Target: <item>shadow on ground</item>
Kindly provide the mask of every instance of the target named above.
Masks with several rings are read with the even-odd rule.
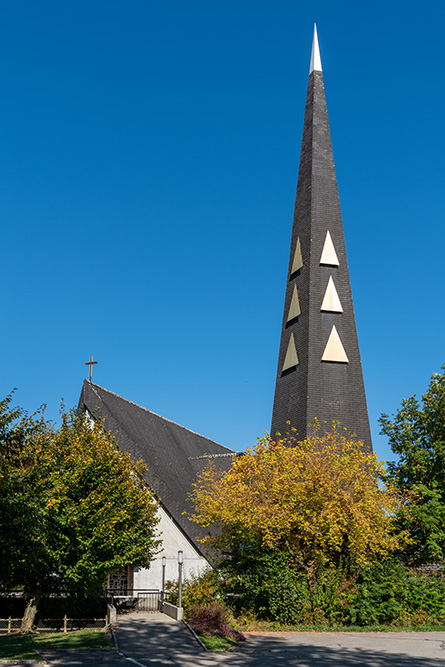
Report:
[[[49,655],[51,663],[71,667],[98,665],[117,667],[124,665],[128,667],[136,661],[148,667],[219,667],[355,667],[360,664],[369,667],[445,667],[445,633],[293,633],[253,634],[237,651],[226,654],[204,652],[182,624],[176,622],[161,614],[131,614],[124,617],[119,617],[116,632],[120,649],[124,656],[114,653]]]

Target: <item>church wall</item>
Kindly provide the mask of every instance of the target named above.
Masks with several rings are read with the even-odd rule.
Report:
[[[158,526],[158,531],[162,540],[161,550],[151,562],[149,569],[141,568],[134,568],[134,589],[162,589],[162,556],[166,557],[165,581],[178,580],[178,551],[182,549],[184,558],[183,569],[183,578],[187,578],[204,572],[209,566],[207,560],[203,557],[199,553],[178,527],[161,505],[158,511],[160,518]]]

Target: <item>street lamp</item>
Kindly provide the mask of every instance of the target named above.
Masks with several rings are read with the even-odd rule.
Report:
[[[166,558],[164,555],[162,558],[162,590],[161,595],[162,611],[163,609],[164,600],[165,592],[165,574],[166,562]]]
[[[183,557],[183,551],[179,549],[178,554],[178,566],[179,572],[178,593],[178,607],[181,608],[182,606],[182,579]]]

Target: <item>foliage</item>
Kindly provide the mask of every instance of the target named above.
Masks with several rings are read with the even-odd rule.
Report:
[[[315,577],[294,570],[289,559],[281,550],[259,547],[246,549],[243,554],[236,554],[233,560],[224,566],[226,599],[232,607],[241,624],[244,616],[253,614],[255,618],[274,622],[277,628],[287,626],[319,627],[377,626],[399,626],[440,625],[445,623],[445,573],[429,574],[412,571],[396,560],[369,565],[358,571],[353,571],[341,565],[320,568]]]
[[[334,424],[331,432],[323,436],[316,435],[301,442],[273,441],[267,436],[259,440],[257,446],[234,459],[230,470],[225,475],[212,465],[202,473],[196,484],[192,496],[196,512],[191,518],[202,525],[216,524],[220,532],[203,540],[207,543],[229,552],[255,544],[288,552],[294,568],[313,574],[319,566],[337,564],[342,560],[351,559],[357,567],[388,557],[405,539],[404,533],[393,534],[394,515],[402,502],[392,484],[378,481],[385,478],[383,467],[374,454],[364,451],[362,443],[347,439]]]
[[[230,603],[238,616],[252,611],[257,618],[277,622],[279,626],[298,623],[307,625],[330,624],[342,621],[345,615],[349,599],[354,590],[355,576],[341,566],[320,567],[315,577],[295,570],[292,566],[291,555],[276,548],[269,548],[258,545],[237,551],[233,557],[224,567],[226,598]]]
[[[205,606],[221,598],[223,594],[224,582],[220,575],[218,569],[208,569],[198,575],[192,575],[182,580],[182,596],[181,603],[186,617],[188,612],[192,606],[197,605]],[[166,600],[176,605],[178,604],[179,590],[178,580],[169,580],[165,582],[165,590]]]
[[[192,576],[184,580],[182,591],[182,605],[186,614],[191,607],[195,605],[208,605],[221,596],[223,582],[219,576],[217,570],[209,569],[199,576]]]
[[[400,456],[399,461],[389,464],[389,472],[394,482],[402,492],[411,491],[410,499],[404,512],[400,513],[399,523],[400,529],[408,529],[413,539],[411,544],[405,549],[405,555],[409,561],[415,564],[430,562],[443,559],[445,555],[445,364],[442,373],[436,373],[432,376],[429,386],[420,403],[415,396],[403,400],[402,405],[392,421],[385,413],[380,420],[383,434],[387,435],[392,451]]]
[[[47,595],[41,598],[38,607],[36,619],[41,618],[63,618],[66,614],[69,618],[80,619],[89,619],[105,617],[106,613],[106,602],[102,591],[100,596],[89,595],[88,597],[62,594],[60,595]],[[24,598],[13,593],[9,595],[3,594],[0,598],[0,618],[23,618],[26,602]]]
[[[248,611],[253,611],[258,618],[265,618],[283,623],[291,622],[299,611],[306,612],[298,575],[289,565],[291,560],[289,553],[284,552],[277,548],[263,547],[260,543],[236,550],[231,560],[225,563],[223,569],[226,582],[226,599],[230,600],[237,614]]]
[[[391,468],[392,480],[388,478],[374,455],[363,451],[361,444],[347,439],[334,427],[332,433],[300,442],[261,440],[256,448],[236,458],[229,472],[224,474],[213,468],[206,469],[196,484],[193,496],[196,508],[194,520],[204,525],[217,524],[220,534],[206,541],[231,554],[220,566],[219,573],[222,584],[218,593],[241,619],[245,614],[274,623],[278,627],[293,625],[317,627],[438,625],[445,623],[445,575],[430,576],[410,570],[391,556],[409,543],[407,525],[399,524],[405,508],[412,506],[412,496],[402,494],[404,490]]]
[[[157,505],[144,480],[145,465],[131,460],[130,455],[119,450],[113,437],[105,431],[101,423],[83,420],[72,412],[63,415],[61,428],[57,429],[45,420],[42,411],[30,417],[18,409],[9,409],[10,396],[0,404],[0,531],[2,535],[0,546],[0,582],[3,587],[21,587],[29,599],[38,600],[43,594],[58,590],[82,596],[101,590],[108,574],[123,565],[148,565],[159,544],[154,535]]]
[[[374,564],[362,571],[357,582],[357,590],[349,602],[346,622],[359,625],[385,624],[402,625],[441,624],[445,623],[445,578],[444,574],[429,575],[411,571],[395,559],[384,564]]]
[[[246,640],[243,635],[228,624],[229,610],[225,604],[219,601],[214,601],[206,605],[200,604],[194,604],[189,610],[187,617],[189,623],[196,633],[201,635],[225,637],[239,642]]]

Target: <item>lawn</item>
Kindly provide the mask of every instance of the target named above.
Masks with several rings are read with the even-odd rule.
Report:
[[[207,649],[211,651],[224,652],[228,651],[240,644],[234,640],[227,637],[211,636],[200,634],[197,635]]]
[[[105,632],[101,630],[83,629],[85,630],[74,631],[66,633],[50,633],[38,632],[28,635],[15,634],[0,636],[0,659],[39,659],[35,651],[46,650],[69,649],[94,649],[103,648],[108,649],[112,648],[111,641]]]

